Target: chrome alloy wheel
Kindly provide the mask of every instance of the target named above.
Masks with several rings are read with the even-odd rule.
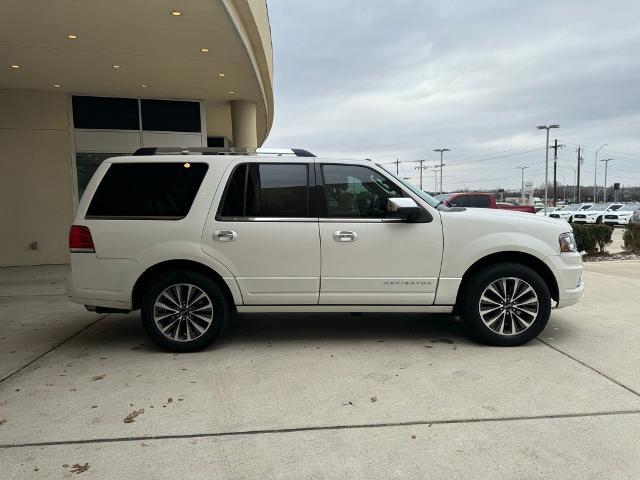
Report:
[[[168,287],[159,294],[154,304],[153,313],[155,323],[159,331],[170,340],[181,342],[190,342],[200,337],[212,326],[214,318],[213,306],[210,297],[200,288],[191,284],[176,284]]]
[[[486,327],[496,333],[506,336],[520,334],[529,328],[537,318],[540,305],[536,292],[527,282],[519,278],[511,277],[503,277],[491,283],[482,293],[479,303],[479,310],[480,316]]]

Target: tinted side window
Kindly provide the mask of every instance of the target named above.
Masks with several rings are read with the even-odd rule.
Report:
[[[246,216],[251,217],[307,217],[309,212],[308,203],[308,166],[300,164],[249,164],[246,197]]]
[[[219,217],[270,217],[297,218],[309,216],[309,201],[308,164],[274,164],[268,163],[262,164],[252,163],[238,165],[231,176],[227,185],[222,205],[219,209]]]
[[[103,178],[92,199],[87,212],[86,218],[122,218],[179,219],[185,217],[188,213],[208,167],[206,163],[124,163],[111,165]]]
[[[451,206],[456,207],[469,207],[469,200],[470,196],[468,195],[460,195],[455,197],[449,202]]]
[[[244,202],[246,178],[247,164],[241,164],[236,167],[231,176],[227,185],[223,199],[223,203],[219,211],[219,215],[223,217],[241,217],[245,216],[244,211]]]
[[[483,208],[489,208],[490,206],[490,200],[489,196],[485,195],[472,195],[470,201],[470,207]]]
[[[327,211],[328,217],[347,218],[381,218],[386,217],[387,199],[403,196],[402,190],[391,181],[374,170],[366,167],[351,165],[324,165],[322,168],[324,180]]]

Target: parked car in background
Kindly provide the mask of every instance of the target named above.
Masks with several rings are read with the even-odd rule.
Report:
[[[627,204],[618,209],[614,212],[608,212],[604,215],[603,222],[608,225],[612,226],[619,225],[627,225],[635,214],[640,215],[640,204],[636,203],[630,203],[632,204]]]
[[[546,215],[552,217],[552,215],[552,214],[557,213],[564,209],[566,207],[564,206],[558,206],[556,207],[548,207],[546,211]],[[544,207],[540,207],[540,208],[536,207],[536,214],[539,215],[545,215]]]
[[[171,149],[148,148],[135,155],[107,159],[99,165],[82,196],[69,237],[71,272],[66,288],[70,299],[97,313],[140,311],[144,328],[158,345],[176,352],[194,351],[211,344],[224,330],[233,312],[385,312],[460,313],[471,333],[490,345],[515,346],[536,338],[546,326],[552,309],[574,304],[583,296],[582,259],[570,225],[553,219],[489,209],[449,207],[370,161],[321,159],[299,150],[293,158],[266,155],[220,154],[220,149],[194,149],[202,155],[184,154],[191,151],[182,147]]]
[[[574,215],[578,212],[582,212],[592,207],[594,205],[591,203],[581,203],[579,204],[574,204],[565,206],[561,211],[555,212],[549,215],[549,217],[554,218],[562,219],[572,223]]]
[[[598,224],[603,223],[604,215],[609,212],[613,212],[625,205],[621,203],[601,203],[594,205],[590,208],[584,211],[579,212],[573,215],[573,222],[580,224],[592,224],[596,223]]]
[[[518,211],[530,213],[535,213],[535,208],[532,206],[526,206],[509,204],[505,202],[498,202],[493,194],[481,192],[463,192],[459,193],[455,193],[443,194],[435,196],[437,200],[446,202],[449,206],[456,207],[488,208]]]

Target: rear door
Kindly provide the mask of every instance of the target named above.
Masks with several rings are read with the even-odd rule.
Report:
[[[429,223],[410,223],[387,218],[386,207],[388,198],[411,196],[381,171],[369,166],[346,164],[320,164],[319,171],[324,183],[320,190],[324,199],[320,227],[322,266],[320,304],[387,305],[428,305],[434,302],[443,249],[443,238],[440,217],[435,211]]]
[[[265,162],[245,162],[239,161],[226,172],[224,181],[225,187],[219,189],[202,236],[202,247],[205,252],[227,266],[236,278],[245,304],[318,304],[320,277],[320,246],[318,220],[310,205],[310,192],[315,182],[312,163]]]

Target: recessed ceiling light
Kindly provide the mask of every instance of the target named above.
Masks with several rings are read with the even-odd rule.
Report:
[[[210,52],[209,51],[209,49],[207,48],[201,48],[200,51],[204,53]]]
[[[68,33],[67,38],[72,39],[76,39],[78,38],[76,34],[69,34]]]
[[[149,86],[146,84],[142,84],[141,86],[142,88],[146,88]]]
[[[12,67],[10,68],[15,69],[19,69],[20,67],[20,65],[14,64],[10,66]]]
[[[120,65],[112,65],[112,68],[117,69],[121,68],[120,67]]]
[[[181,11],[175,10],[174,10],[169,13],[173,16],[181,16],[183,15]]]
[[[237,92],[233,91],[229,91],[229,94],[234,94]]]
[[[54,88],[59,88],[62,86],[59,84],[54,84],[54,86],[53,84]]]
[[[225,73],[219,73],[218,76],[221,77],[225,77]]]

